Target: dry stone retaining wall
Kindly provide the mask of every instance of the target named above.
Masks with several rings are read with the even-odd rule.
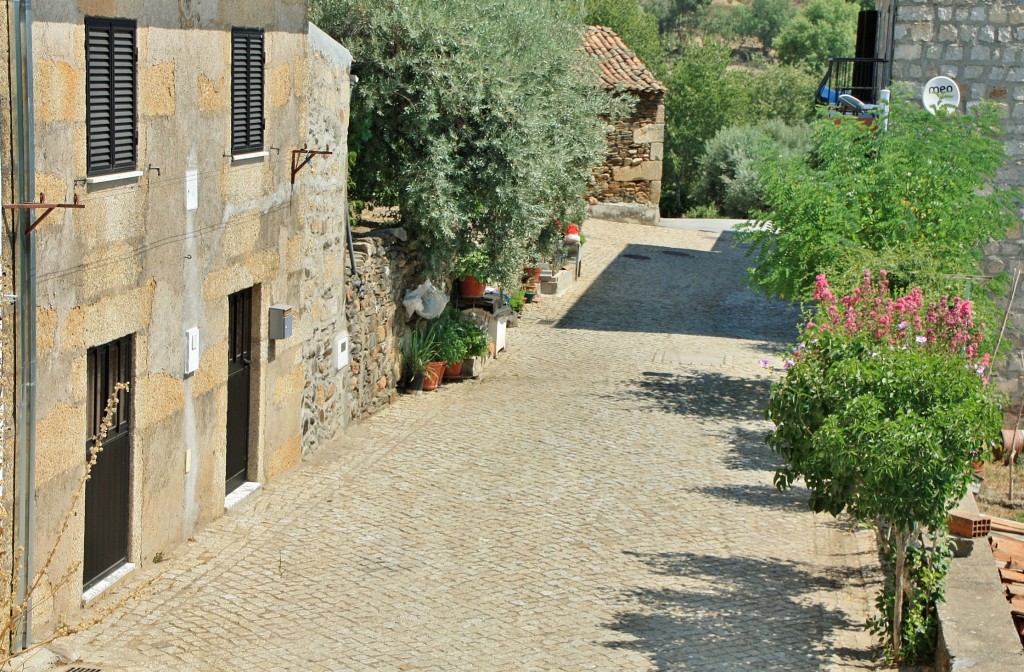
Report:
[[[406,291],[413,288],[420,269],[411,244],[404,243],[405,233],[401,228],[357,235],[353,245],[359,276],[346,278],[346,312],[350,341],[350,380],[347,416],[352,420],[358,421],[392,402],[395,398],[401,374],[401,340],[405,332],[405,314],[401,303]]]

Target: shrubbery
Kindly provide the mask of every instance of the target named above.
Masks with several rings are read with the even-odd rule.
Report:
[[[935,603],[940,597],[949,555],[944,531],[947,513],[965,495],[972,473],[971,464],[997,440],[1002,419],[997,399],[988,383],[989,355],[981,351],[982,332],[974,323],[971,302],[945,295],[929,302],[919,289],[894,297],[884,271],[876,284],[867,273],[861,285],[842,299],[833,295],[824,274],[817,277],[815,292],[816,308],[800,335],[800,344],[785,365],[785,375],[773,386],[766,415],[776,426],[766,441],[786,462],[776,475],[776,486],[787,489],[802,477],[811,493],[808,507],[817,512],[847,513],[876,527],[891,578],[879,597],[880,616],[872,622],[894,660],[926,658],[935,649]]]
[[[732,126],[721,129],[705,146],[705,153],[698,161],[695,197],[699,203],[715,204],[721,213],[730,217],[747,217],[749,213],[764,207],[762,183],[756,164],[769,158],[780,158],[806,154],[811,146],[810,129],[804,124],[790,126],[777,119],[757,126]]]

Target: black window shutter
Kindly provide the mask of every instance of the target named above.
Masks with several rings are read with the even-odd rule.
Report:
[[[264,30],[247,28],[233,28],[232,33],[232,153],[262,151],[264,142]]]
[[[87,164],[88,174],[93,175],[136,169],[137,164],[136,56],[136,23],[128,20],[86,18]]]

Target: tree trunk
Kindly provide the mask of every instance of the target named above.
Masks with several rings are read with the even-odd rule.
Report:
[[[894,572],[894,596],[892,622],[892,649],[893,659],[898,661],[900,656],[902,629],[902,614],[905,580],[905,566],[907,549],[911,536],[896,528],[893,535],[896,545],[896,556]]]

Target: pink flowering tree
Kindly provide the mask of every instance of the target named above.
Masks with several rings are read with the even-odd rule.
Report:
[[[971,301],[946,296],[930,301],[917,288],[902,296],[892,296],[885,270],[877,282],[866,272],[860,286],[847,296],[834,296],[824,275],[818,275],[814,297],[818,303],[782,376],[772,388],[766,416],[776,425],[765,441],[785,462],[774,478],[778,488],[786,489],[802,478],[810,491],[809,508],[837,515],[844,512],[875,525],[890,565],[890,580],[877,601],[881,614],[873,622],[892,660],[920,660],[935,650],[935,602],[940,599],[949,554],[944,532],[948,513],[965,494],[972,474],[971,463],[998,438],[1001,420],[998,400],[987,382],[990,355],[981,352],[982,330],[973,321]]]

